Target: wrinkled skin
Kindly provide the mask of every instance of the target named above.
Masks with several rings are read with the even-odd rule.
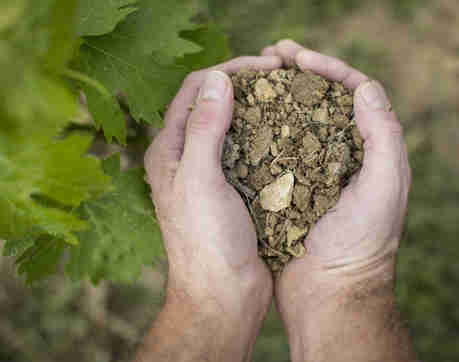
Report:
[[[280,55],[286,64],[294,62],[302,69],[309,69],[331,80],[343,82],[346,87],[355,91],[354,107],[356,123],[364,139],[365,156],[362,169],[345,189],[336,207],[329,211],[312,229],[305,243],[309,253],[306,257],[290,263],[277,283],[278,301],[282,305],[284,295],[289,293],[290,285],[299,283],[296,279],[313,278],[321,278],[341,280],[340,277],[358,278],[376,274],[382,269],[393,269],[394,256],[398,248],[404,222],[411,179],[411,173],[401,125],[392,109],[383,89],[380,84],[374,81],[369,81],[368,77],[337,59],[307,50],[292,41],[280,41],[275,47],[264,48],[263,55]],[[370,102],[366,101],[362,95],[366,87],[374,85],[378,92]]]
[[[209,70],[202,71],[189,75],[178,94],[170,106],[165,118],[165,127],[154,140],[145,157],[145,164],[159,223],[163,234],[169,263],[169,268],[166,305],[198,306],[201,311],[208,313],[206,329],[211,331],[213,340],[220,335],[220,340],[231,339],[243,321],[246,325],[243,332],[237,332],[239,352],[223,345],[212,347],[221,350],[247,359],[259,328],[272,300],[273,284],[272,278],[266,266],[257,255],[257,239],[255,229],[244,203],[237,191],[226,182],[221,166],[221,156],[224,138],[232,120],[233,102],[233,89],[230,78],[224,73],[233,73],[243,68],[272,69],[280,67],[282,63],[278,56],[238,58]],[[220,95],[214,89],[206,93],[205,81],[211,70],[217,70],[222,72],[212,74],[220,80]]]
[[[233,91],[229,77],[219,72],[221,92],[199,93],[199,89],[208,89],[203,83],[210,71],[205,70],[189,76],[166,114],[165,126],[146,153],[145,163],[153,199],[164,238],[169,261],[169,275],[166,305],[151,334],[151,340],[157,342],[142,356],[172,356],[164,352],[169,347],[172,352],[185,343],[190,345],[187,355],[210,355],[204,351],[215,350],[215,361],[249,361],[251,348],[273,295],[273,281],[266,267],[257,255],[256,233],[248,212],[238,193],[226,182],[221,167],[221,154],[224,137],[232,119]],[[312,332],[319,324],[324,326],[322,333],[333,335],[336,329],[333,311],[339,310],[338,303],[327,309],[327,300],[333,300],[334,296],[351,294],[355,286],[362,281],[393,283],[395,260],[404,221],[411,176],[401,127],[381,85],[336,59],[306,49],[288,39],[265,49],[260,57],[240,58],[214,68],[229,74],[248,66],[259,69],[274,69],[281,66],[297,64],[301,69],[309,69],[331,80],[343,82],[346,87],[355,90],[354,108],[357,125],[364,139],[365,156],[362,170],[344,191],[338,204],[313,227],[305,243],[307,255],[290,263],[275,283],[276,301],[289,336],[293,361],[309,359],[318,361],[334,359],[314,351],[331,350],[320,345],[321,334]],[[189,305],[198,305],[204,319],[213,321],[205,328],[197,327],[196,321],[174,317]],[[402,339],[382,333],[381,340],[388,336],[387,343],[370,347],[374,356],[378,347],[383,353]],[[386,314],[384,308],[374,307],[362,323],[376,325],[374,316]],[[346,331],[347,338],[357,346],[363,324],[358,329]],[[390,305],[377,299],[373,305]],[[345,311],[337,315],[338,319],[347,315]],[[364,349],[360,349],[359,354],[365,359]],[[174,355],[175,360],[194,360],[182,358]],[[320,310],[328,311],[320,319]],[[223,341],[221,345],[215,345],[215,339]],[[196,108],[190,110],[197,97]],[[178,333],[187,330],[186,336]]]
[[[308,252],[304,258],[293,260],[285,269],[275,286],[276,301],[289,336],[293,361],[305,359],[335,361],[330,347],[324,348],[325,339],[329,336],[338,351],[336,355],[339,361],[348,361],[343,351],[349,352],[350,360],[356,361],[379,360],[377,356],[389,361],[411,361],[412,355],[409,339],[405,332],[393,333],[379,326],[377,321],[393,314],[394,298],[395,261],[403,228],[411,179],[411,174],[402,128],[381,85],[339,60],[308,50],[289,40],[284,40],[274,46],[263,49],[262,55],[279,55],[287,65],[296,64],[302,69],[308,69],[331,80],[343,82],[347,88],[354,90],[354,107],[356,123],[364,140],[365,155],[362,169],[344,190],[338,204],[323,217],[311,230],[305,243]],[[373,345],[369,342],[367,351],[359,345],[360,331],[367,329],[367,337],[371,335],[371,326],[378,326],[381,343]],[[347,313],[342,306],[355,303],[351,302],[362,289],[368,289],[368,302],[360,304],[358,313]],[[339,321],[344,319],[343,325],[350,326],[350,321],[360,321],[360,327],[343,331]],[[370,296],[382,290],[386,291],[386,295]],[[406,348],[392,347],[405,344]],[[358,347],[348,347],[354,344]]]

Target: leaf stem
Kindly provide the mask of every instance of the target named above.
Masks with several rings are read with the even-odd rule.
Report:
[[[86,75],[80,72],[71,69],[65,68],[63,71],[63,75],[69,78],[79,81],[88,85],[92,87],[98,91],[101,95],[107,98],[111,98],[111,95],[109,91],[98,81],[89,77]]]

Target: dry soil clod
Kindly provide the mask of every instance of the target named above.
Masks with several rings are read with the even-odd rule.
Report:
[[[227,179],[241,194],[257,227],[260,255],[275,273],[279,273],[292,258],[305,256],[308,246],[303,244],[311,228],[324,214],[338,202],[342,188],[346,186],[351,176],[360,169],[364,155],[363,141],[353,119],[353,94],[340,83],[330,81],[309,71],[302,72],[297,69],[278,69],[271,71],[244,70],[232,76],[235,93],[235,109],[231,127],[225,140],[222,164]]]

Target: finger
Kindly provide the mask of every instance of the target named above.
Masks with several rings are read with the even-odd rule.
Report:
[[[176,148],[170,143],[174,141],[176,136],[172,134],[171,129],[163,128],[155,138],[153,142],[149,147],[144,158],[144,164],[146,172],[146,181],[150,184],[154,198],[162,192],[167,192],[166,187],[171,184],[179,165],[177,155],[182,152]]]
[[[184,129],[184,126],[191,112],[190,107],[196,98],[200,87],[207,72],[214,70],[221,71],[230,74],[234,73],[244,68],[250,68],[266,70],[274,69],[280,67],[282,63],[281,59],[276,56],[266,56],[258,57],[254,56],[252,57],[240,57],[214,67],[191,73],[185,80],[182,87],[175,98],[169,106],[165,118],[165,125],[173,127],[177,126]]]
[[[377,81],[368,81],[358,87],[355,93],[354,107],[356,122],[361,134],[365,141],[364,145],[365,153],[362,169],[355,185],[356,189],[360,196],[369,201],[377,199],[390,201],[391,199],[407,196],[399,194],[408,190],[409,186],[409,168],[406,149],[404,142],[402,127],[391,108],[389,100],[382,86]],[[397,198],[394,202],[400,202]]]
[[[220,71],[212,71],[208,72],[200,90],[195,110],[191,114],[187,123],[185,145],[182,159],[181,166],[186,174],[201,181],[215,181],[223,178],[221,167],[221,155],[224,138],[231,122],[233,102],[233,89],[230,78],[226,74]]]
[[[261,55],[264,56],[276,56],[276,47],[274,46],[267,46],[269,47],[265,47],[261,52]]]
[[[234,73],[244,68],[251,68],[268,70],[277,68],[281,66],[282,62],[279,57],[268,56],[266,57],[242,57],[236,58],[230,61],[211,68],[192,73],[187,77],[177,95],[168,108],[165,118],[165,127],[168,131],[167,135],[168,139],[165,146],[171,149],[170,156],[177,161],[181,158],[185,139],[185,132],[186,122],[190,115],[192,106],[197,96],[200,87],[206,74],[210,71],[215,70],[222,71],[229,74]]]
[[[276,48],[276,55],[280,56],[286,65],[292,66],[293,64],[297,64],[301,70],[310,70],[315,73],[321,75],[330,80],[341,82],[349,89],[356,89],[359,85],[368,80],[367,76],[338,59],[333,57],[324,55],[314,51],[306,49],[292,40],[286,39],[277,43]]]
[[[296,65],[296,55],[300,52],[305,49],[305,48],[292,40],[288,39],[280,40],[276,45],[276,52],[275,54],[281,57],[285,65],[290,67]]]
[[[344,62],[334,57],[324,55],[314,51],[306,49],[299,52],[295,55],[295,61],[301,70],[309,70],[326,78],[333,81],[342,82],[346,88],[354,90],[361,84],[368,81],[368,77],[359,71],[351,67]]]

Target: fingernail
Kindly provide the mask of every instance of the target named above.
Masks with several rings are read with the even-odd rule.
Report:
[[[228,76],[224,73],[220,71],[212,71],[207,74],[203,84],[201,87],[199,95],[199,100],[212,100],[219,101],[223,100],[227,90],[228,86]]]
[[[360,94],[364,101],[367,107],[373,110],[384,110],[388,111],[390,108],[390,103],[388,98],[383,88],[379,83],[374,81],[370,81],[361,87]]]

